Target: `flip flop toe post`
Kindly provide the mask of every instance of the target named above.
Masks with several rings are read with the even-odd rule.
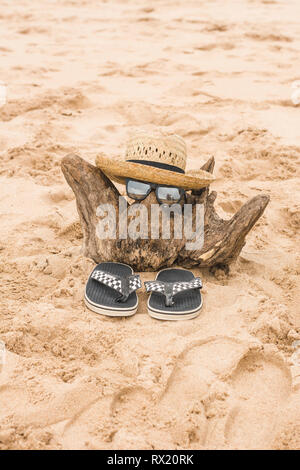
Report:
[[[138,305],[138,300],[136,292],[141,286],[140,276],[135,274],[130,266],[120,263],[107,262],[98,264],[92,272],[87,282],[85,292],[85,304],[91,310],[97,313],[113,317],[130,316],[137,312]]]
[[[151,317],[163,320],[178,320],[191,319],[197,317],[202,306],[202,297],[200,291],[202,287],[202,283],[200,278],[194,276],[192,272],[182,269],[165,269],[159,272],[155,280],[145,282],[146,291],[151,293],[148,302],[148,312]]]

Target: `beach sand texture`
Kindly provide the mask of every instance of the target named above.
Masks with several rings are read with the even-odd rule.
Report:
[[[1,81],[7,85],[7,103],[0,108],[0,340],[6,344],[6,363],[0,367],[0,449],[300,449],[300,368],[293,343],[300,338],[299,239],[300,211],[299,176],[300,145],[299,140],[300,107],[291,102],[292,83],[300,78],[299,56],[300,44],[300,2],[296,0],[211,1],[169,0],[144,1],[48,0],[1,1],[0,11],[1,44]],[[82,236],[74,196],[60,172],[61,157],[72,151],[93,163],[98,152],[113,156],[123,154],[128,133],[140,128],[150,131],[158,126],[181,135],[188,145],[188,169],[198,168],[213,154],[216,159],[216,181],[211,188],[218,191],[217,207],[220,215],[229,219],[249,197],[263,192],[271,197],[270,205],[249,235],[237,263],[231,266],[230,274],[193,271],[203,279],[204,306],[199,317],[189,322],[159,322],[146,314],[146,294],[141,292],[138,313],[130,319],[112,319],[91,313],[83,304],[83,288],[94,263],[81,255]],[[154,273],[142,273],[143,280],[154,279]]]

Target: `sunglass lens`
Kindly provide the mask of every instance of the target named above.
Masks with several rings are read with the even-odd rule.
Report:
[[[145,198],[151,190],[151,186],[149,184],[137,181],[132,180],[128,180],[127,183],[127,193],[129,197],[135,200],[141,200]]]
[[[179,202],[182,196],[182,192],[179,188],[171,187],[167,187],[159,186],[156,191],[157,197],[160,203],[165,204],[171,204]]]

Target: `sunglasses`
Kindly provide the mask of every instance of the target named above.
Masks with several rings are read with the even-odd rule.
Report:
[[[130,179],[126,179],[126,187],[127,195],[132,199],[138,201],[142,201],[149,195],[152,190],[155,190],[156,197],[157,201],[161,204],[165,204],[170,205],[179,202],[185,195],[185,190],[180,188],[174,187],[164,186],[156,184],[151,183],[147,183]]]

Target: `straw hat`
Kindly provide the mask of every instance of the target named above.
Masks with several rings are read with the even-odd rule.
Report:
[[[185,142],[182,138],[176,135],[150,134],[143,132],[138,132],[128,140],[125,159],[113,159],[99,154],[96,158],[96,165],[111,179],[121,184],[125,184],[127,178],[148,182],[187,189],[200,189],[210,184],[215,179],[210,173],[200,170],[185,173],[187,155]]]

